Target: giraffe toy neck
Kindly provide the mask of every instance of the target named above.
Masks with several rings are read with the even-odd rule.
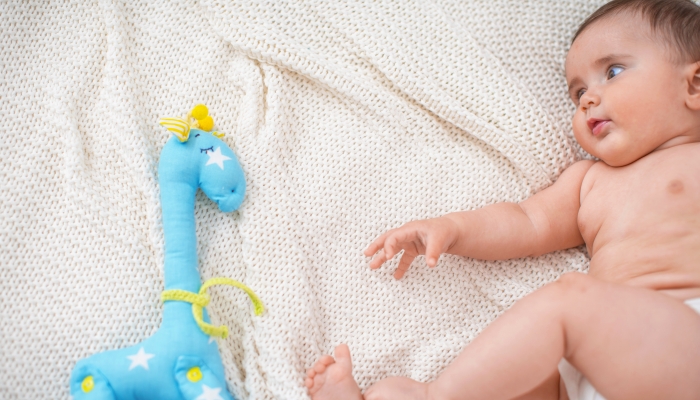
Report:
[[[233,153],[224,142],[208,133],[197,129],[191,129],[189,141],[181,142],[174,137],[167,142],[162,151],[158,169],[161,194],[162,213],[165,244],[164,276],[165,290],[179,289],[197,293],[201,285],[201,280],[198,265],[195,218],[194,210],[196,193],[199,187],[224,211],[233,211],[241,205],[245,191],[245,180],[241,169]],[[192,313],[190,304],[181,302],[166,302],[164,306],[163,324],[168,324],[173,319],[178,319]],[[179,317],[170,316],[175,314]]]
[[[226,337],[226,327],[215,327],[207,323],[207,317],[203,308],[209,300],[203,293],[209,285],[222,284],[238,287],[246,291],[255,304],[256,314],[262,313],[262,304],[252,291],[244,285],[227,278],[215,278],[202,285],[198,268],[195,216],[195,194],[200,189],[225,212],[235,211],[241,205],[245,192],[245,181],[243,172],[232,150],[217,137],[196,127],[214,125],[212,121],[207,122],[206,106],[195,106],[192,113],[200,123],[195,127],[181,119],[166,119],[162,124],[175,133],[162,150],[158,168],[165,242],[164,274],[165,286],[163,297],[165,301],[162,326],[151,337],[130,347],[99,353],[78,361],[71,375],[71,394],[75,400],[90,399],[101,400],[161,398],[184,400],[199,398],[233,400],[226,386],[224,369],[214,336]]]

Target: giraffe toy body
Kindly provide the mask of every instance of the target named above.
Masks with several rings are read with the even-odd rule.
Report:
[[[162,324],[157,332],[143,342],[127,348],[96,354],[77,363],[71,375],[70,388],[73,399],[198,399],[202,400],[233,399],[226,388],[224,370],[216,342],[210,334],[218,329],[219,335],[225,337],[226,331],[208,325],[208,318],[203,308],[209,301],[205,291],[208,283],[201,284],[197,260],[194,208],[196,191],[200,187],[208,197],[217,203],[221,211],[228,212],[238,209],[245,195],[245,181],[243,172],[233,152],[223,141],[206,131],[188,127],[184,142],[177,134],[168,141],[162,150],[158,170],[161,195],[165,249],[164,278],[165,282],[164,303]],[[256,304],[256,313],[262,312],[262,305],[252,291],[232,280],[231,285],[242,287]],[[197,321],[197,308],[200,316]]]

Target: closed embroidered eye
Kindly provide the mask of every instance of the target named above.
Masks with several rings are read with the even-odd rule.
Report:
[[[620,74],[625,69],[620,66],[610,66],[608,70],[606,76],[608,80],[609,80]]]
[[[213,153],[214,149],[213,151],[213,146],[209,148],[200,149],[200,153],[206,153],[210,151],[212,151]]]

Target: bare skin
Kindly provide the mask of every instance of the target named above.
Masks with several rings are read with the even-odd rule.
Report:
[[[553,185],[521,203],[500,203],[474,211],[452,213],[439,218],[411,222],[381,235],[365,251],[366,256],[376,255],[369,265],[374,269],[404,250],[394,277],[401,279],[417,256],[425,255],[428,266],[435,267],[442,252],[487,260],[533,256],[585,244],[591,256],[589,275],[569,274],[523,298],[484,330],[433,383],[421,383],[402,377],[387,378],[373,385],[363,395],[352,376],[350,353],[346,345],[337,346],[334,357],[324,356],[307,372],[306,384],[312,399],[498,399],[558,397],[557,364],[563,357],[580,370],[606,399],[697,399],[700,384],[700,316],[681,301],[700,296],[700,72],[700,62],[670,60],[668,44],[655,37],[645,21],[637,15],[626,13],[605,17],[589,26],[574,42],[567,57],[566,71],[572,99],[578,106],[572,123],[579,144],[602,161],[581,161],[569,167]]]

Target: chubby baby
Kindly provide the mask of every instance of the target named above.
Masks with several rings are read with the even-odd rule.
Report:
[[[700,391],[700,7],[688,0],[615,0],[601,7],[582,24],[573,41],[565,62],[569,95],[577,107],[571,123],[578,143],[599,161],[582,160],[569,167],[553,185],[520,203],[499,203],[473,211],[451,213],[438,218],[411,222],[380,235],[365,251],[374,269],[404,251],[394,276],[400,280],[416,257],[423,254],[429,267],[435,267],[442,252],[487,260],[527,257],[586,244],[591,260],[588,274],[570,273],[523,298],[491,324],[432,382],[423,383],[399,376],[381,380],[362,393],[354,379],[349,348],[343,344],[336,347],[334,357],[324,355],[307,371],[306,385],[313,400],[372,399],[460,399],[567,398],[567,392],[616,399],[699,399]]]

